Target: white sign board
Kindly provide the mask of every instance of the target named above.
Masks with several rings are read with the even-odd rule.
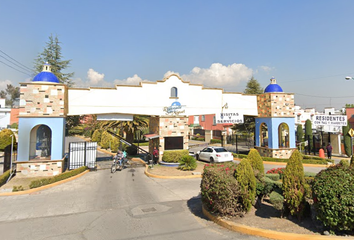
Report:
[[[314,118],[313,124],[315,125],[334,126],[347,126],[347,117],[344,115],[315,115]]]
[[[229,123],[234,124],[243,123],[243,114],[234,112],[223,112],[221,113],[217,113],[216,116],[216,124],[222,124]]]

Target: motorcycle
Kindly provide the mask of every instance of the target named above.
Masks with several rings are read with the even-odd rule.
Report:
[[[123,157],[119,157],[115,156],[113,159],[113,163],[111,167],[111,173],[115,173],[117,169],[118,170],[120,171],[124,169],[126,164],[128,163],[128,159]]]

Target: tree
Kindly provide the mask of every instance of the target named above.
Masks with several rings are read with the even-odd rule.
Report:
[[[351,141],[351,137],[348,133],[350,129],[350,125],[348,120],[347,125],[342,127],[342,131],[344,139],[344,146],[345,152],[349,158],[352,154]]]
[[[6,105],[9,106],[13,107],[16,99],[18,99],[20,96],[20,88],[18,87],[14,87],[13,85],[9,84],[7,84],[7,88],[5,90],[1,90],[0,93],[0,98],[5,98],[6,100]]]
[[[245,94],[262,94],[264,91],[263,87],[262,89],[258,81],[252,76],[252,78],[247,82],[246,89],[244,91]]]
[[[72,86],[73,84],[71,79],[70,79],[74,74],[73,72],[69,73],[62,73],[63,70],[69,67],[71,60],[62,60],[61,48],[60,43],[57,37],[53,37],[51,33],[49,40],[46,44],[47,44],[42,53],[38,54],[37,58],[35,59],[34,68],[35,72],[41,72],[43,68],[43,65],[47,62],[51,65],[51,69],[61,83],[67,84],[68,86]]]
[[[312,124],[311,120],[307,119],[305,123],[305,134],[306,140],[310,141],[308,143],[308,144],[310,147],[311,150],[313,146],[312,135]]]
[[[301,124],[297,125],[297,134],[296,132],[297,140],[298,142],[302,142],[303,140],[303,136],[304,134],[303,129]]]
[[[255,128],[255,117],[251,116],[246,116],[245,114],[244,119],[244,123],[234,124],[231,128],[239,132],[245,132],[249,133],[249,134],[254,132]]]

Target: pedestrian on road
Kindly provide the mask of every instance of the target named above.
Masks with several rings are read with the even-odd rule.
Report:
[[[332,147],[330,143],[328,143],[328,145],[326,147],[328,159],[331,159],[332,151]]]
[[[155,147],[154,146],[153,155],[153,160],[155,164],[156,164],[159,158],[159,152],[157,148]]]

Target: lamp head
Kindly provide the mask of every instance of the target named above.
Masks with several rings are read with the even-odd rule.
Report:
[[[351,80],[353,78],[349,76],[346,76],[345,79],[347,80]]]

